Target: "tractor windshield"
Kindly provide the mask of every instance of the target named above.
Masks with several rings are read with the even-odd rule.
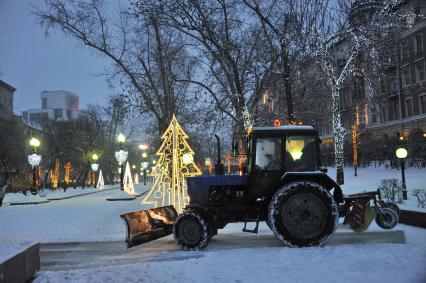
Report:
[[[281,138],[258,138],[256,142],[256,156],[255,165],[256,171],[279,171],[281,168]]]
[[[317,154],[316,140],[315,136],[307,135],[290,135],[286,137],[285,148],[285,171],[312,171],[317,170],[318,165]]]

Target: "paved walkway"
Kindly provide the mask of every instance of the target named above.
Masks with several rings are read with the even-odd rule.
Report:
[[[130,249],[126,249],[124,241],[96,242],[66,243],[56,243],[42,244],[40,252],[41,258],[41,271],[51,271],[81,269],[104,267],[110,265],[120,265],[144,262],[167,261],[183,260],[191,258],[198,258],[203,255],[203,251],[194,251],[188,252],[180,250],[176,245],[171,235],[167,237],[139,246]],[[272,235],[249,235],[245,233],[237,233],[219,235],[213,238],[206,250],[211,250],[272,247],[283,248],[281,243]],[[385,232],[368,232],[362,233],[344,232],[336,233],[328,244],[328,246],[338,246],[352,244],[401,243],[406,243],[405,235],[403,231],[387,231]]]

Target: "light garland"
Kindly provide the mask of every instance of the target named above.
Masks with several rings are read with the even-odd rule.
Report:
[[[120,149],[122,150],[120,150],[116,152],[115,153],[115,157],[116,159],[119,163],[121,165],[127,160],[128,156],[128,152],[124,150]]]
[[[126,167],[123,179],[123,185],[124,191],[130,195],[134,195],[136,194],[134,188],[134,186],[129,164],[127,161],[126,166]]]
[[[103,177],[102,170],[100,170],[99,173],[98,181],[96,187],[98,189],[103,189],[104,187],[104,181]]]
[[[96,172],[99,168],[99,164],[95,163],[92,163],[94,164],[91,164],[91,169]]]
[[[187,195],[187,187],[185,177],[201,175],[201,170],[194,164],[192,156],[195,154],[186,141],[188,137],[176,119],[177,118],[173,115],[172,121],[161,138],[163,142],[156,154],[159,158],[151,175],[155,177],[154,184],[142,202],[142,204],[152,205],[155,207],[169,205],[173,205],[178,212],[182,212],[185,204],[189,203],[189,198]]]
[[[38,166],[40,163],[42,159],[42,156],[34,153],[35,154],[28,155],[28,161],[29,165],[31,165],[33,167]]]

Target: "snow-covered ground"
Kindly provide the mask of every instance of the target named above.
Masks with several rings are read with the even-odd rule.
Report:
[[[140,198],[130,201],[118,201],[112,202],[106,201],[106,198],[113,197],[124,194],[121,190],[117,189],[68,199],[53,201],[44,204],[16,206],[8,206],[0,207],[0,241],[32,240],[43,242],[62,242],[85,241],[120,240],[124,239],[125,232],[123,223],[119,215],[131,211],[142,209]],[[142,192],[148,189],[148,186],[140,185],[135,186],[136,192]]]
[[[391,179],[395,178],[401,181],[401,171],[396,169],[388,169],[384,167],[369,167],[367,168],[358,168],[358,176],[354,177],[354,168],[345,168],[345,183],[342,188],[344,194],[348,194],[359,193],[365,191],[372,191],[377,190],[379,182],[383,179]],[[415,189],[426,189],[426,168],[408,168],[405,173],[406,177],[406,182],[408,194],[408,199],[401,204],[397,204],[403,209],[407,209],[426,212],[426,208],[421,208],[417,207],[417,199],[410,194]],[[336,168],[328,168],[328,174],[332,179],[336,179]]]
[[[426,229],[400,225],[390,231],[385,231],[372,224],[367,233],[357,234],[340,225],[332,240],[324,247],[290,249],[282,247],[263,222],[260,228],[260,235],[241,232],[242,224],[234,224],[226,226],[204,251],[183,252],[176,247],[171,236],[127,250],[124,249],[125,228],[119,216],[123,213],[148,208],[140,204],[142,197],[129,201],[105,201],[109,197],[115,197],[123,193],[117,189],[89,195],[37,205],[13,206],[0,207],[0,244],[5,245],[24,240],[40,241],[44,243],[61,242],[65,243],[87,241],[119,241],[120,253],[108,248],[108,244],[102,249],[103,255],[98,257],[94,252],[93,259],[80,265],[70,266],[64,270],[41,271],[35,282],[172,282],[176,281],[197,282],[343,282],[426,282]],[[348,168],[343,193],[348,194],[376,189],[380,179],[400,178],[400,171],[381,168],[360,168],[358,177],[353,177],[353,169]],[[409,190],[426,186],[426,171],[418,169],[407,169],[407,183]],[[73,257],[64,250],[64,260],[68,255],[71,261],[83,261],[83,257]],[[149,188],[137,184],[136,191],[141,192]],[[329,175],[334,179],[336,174],[330,168]],[[91,252],[83,252],[83,256],[90,256]]]

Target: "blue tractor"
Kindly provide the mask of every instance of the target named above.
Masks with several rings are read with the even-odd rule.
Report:
[[[315,129],[310,126],[280,126],[276,127],[256,127],[237,142],[233,142],[233,154],[244,154],[247,164],[239,175],[225,175],[190,177],[187,181],[190,203],[179,216],[172,206],[162,207],[120,215],[127,226],[127,246],[132,247],[173,233],[178,244],[185,250],[201,249],[207,246],[210,239],[229,223],[244,222],[243,232],[258,233],[259,221],[265,221],[274,234],[284,245],[294,247],[315,246],[325,244],[336,229],[339,217],[345,217],[345,221],[354,231],[361,232],[366,230],[374,217],[379,226],[385,229],[393,228],[398,222],[399,209],[396,205],[382,201],[378,191],[348,196],[344,196],[340,186],[326,174],[326,169],[322,168],[320,157],[320,140]],[[216,173],[224,174],[218,161]],[[254,222],[252,230],[247,227],[247,222]]]

